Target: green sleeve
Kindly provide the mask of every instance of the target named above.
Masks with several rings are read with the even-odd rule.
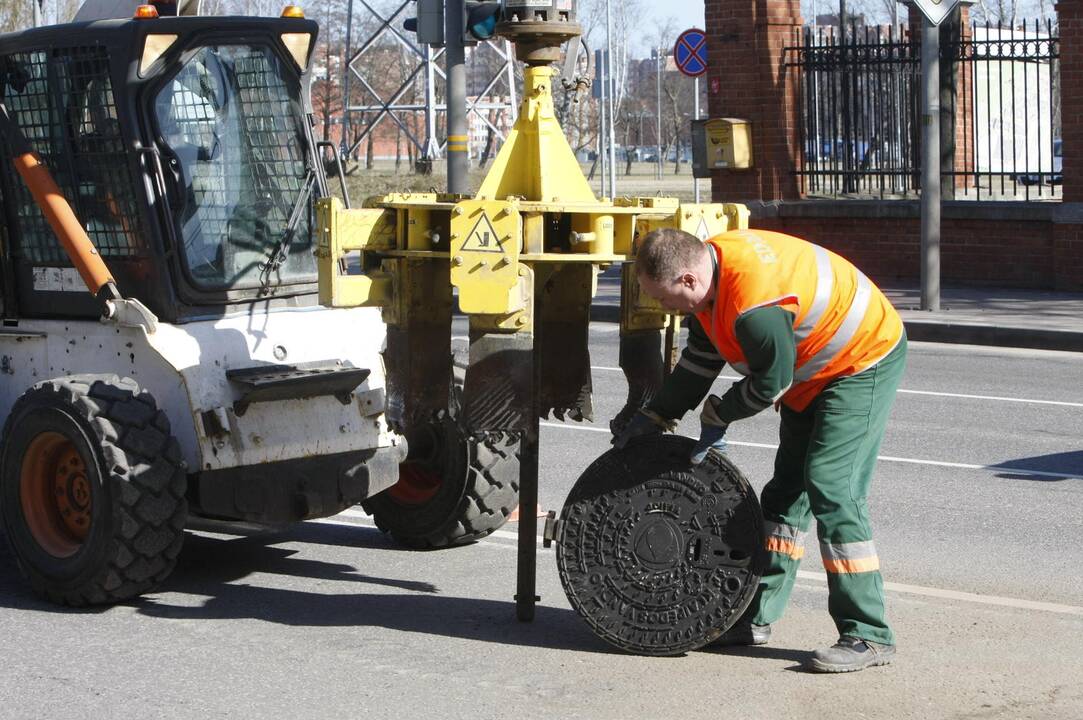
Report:
[[[796,354],[796,342],[793,329],[793,314],[779,307],[772,306],[749,311],[738,318],[735,327],[735,334],[745,356],[750,371],[747,377],[732,385],[722,397],[716,409],[719,419],[728,423],[751,416],[773,405],[792,386]]]
[[[690,410],[698,406],[706,396],[725,363],[695,316],[688,316],[687,321],[688,339],[674,370],[666,379],[659,393],[648,403],[647,408],[665,418],[678,419]]]

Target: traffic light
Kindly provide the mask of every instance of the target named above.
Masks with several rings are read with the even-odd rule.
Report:
[[[416,33],[418,43],[442,48],[444,44],[444,0],[417,0],[417,16],[413,18],[407,18],[403,24],[404,29],[410,32]]]
[[[473,45],[480,41],[488,40],[493,36],[497,22],[501,19],[502,2],[480,2],[473,0],[464,0],[463,5],[463,25],[464,29],[463,38],[464,44]]]

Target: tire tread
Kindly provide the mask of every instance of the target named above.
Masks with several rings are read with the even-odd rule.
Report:
[[[51,601],[71,606],[113,603],[145,593],[170,574],[182,546],[187,512],[185,468],[176,439],[170,433],[170,423],[149,392],[142,391],[132,379],[113,376],[75,376],[41,382],[25,393],[9,416],[4,431],[5,438],[21,404],[41,401],[60,400],[89,427],[100,449],[101,472],[110,489],[113,531],[102,565],[78,588],[59,587],[21,567],[36,592]]]

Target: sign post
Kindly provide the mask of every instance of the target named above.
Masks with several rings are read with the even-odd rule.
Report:
[[[923,131],[921,205],[921,310],[940,311],[941,176],[940,171],[940,119],[939,24],[948,17],[958,4],[959,0],[912,0],[924,16],[922,32],[921,64],[923,107]]]
[[[698,120],[700,116],[700,102],[699,79],[707,70],[707,51],[706,34],[702,29],[692,28],[681,33],[676,42],[673,51],[673,55],[677,68],[681,73],[694,79],[694,89],[693,120]],[[700,203],[700,194],[699,179],[694,177],[694,198],[696,203]],[[679,155],[680,149],[678,144],[674,151]]]

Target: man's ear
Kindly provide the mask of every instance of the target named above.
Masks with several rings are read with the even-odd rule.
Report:
[[[699,282],[695,273],[687,272],[681,275],[680,281],[683,286],[693,290],[698,286]]]

